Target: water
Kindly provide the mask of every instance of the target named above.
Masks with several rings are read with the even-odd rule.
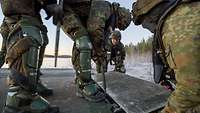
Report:
[[[132,76],[145,80],[153,82],[153,68],[151,60],[150,61],[148,56],[148,58],[140,56],[140,57],[133,56],[131,57],[127,57],[125,61],[126,73]],[[58,63],[56,68],[73,68],[73,66],[71,62],[71,58],[58,58]],[[43,63],[42,68],[55,68],[54,65],[54,58],[44,58],[44,62]],[[109,65],[108,71],[110,71],[114,70],[114,66],[113,65]],[[95,70],[95,65],[93,61],[92,63],[92,68],[94,72]],[[8,68],[8,65],[5,64],[3,67],[4,68]]]

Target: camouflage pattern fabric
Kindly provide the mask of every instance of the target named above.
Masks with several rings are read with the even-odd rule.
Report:
[[[38,68],[40,69],[42,65],[44,57],[45,51],[46,46],[48,45],[49,41],[47,33],[48,31],[45,25],[41,26],[41,32],[43,40],[43,44],[40,49],[39,55]]]
[[[116,27],[117,28],[120,30],[125,30],[130,24],[132,20],[132,19],[129,9],[127,9],[123,7],[118,7],[118,11],[117,14],[118,12],[118,17]]]
[[[1,59],[0,63],[0,67],[4,64],[5,60],[6,48],[6,40],[8,36],[10,31],[11,31],[7,22],[4,20],[1,26],[1,28],[0,32],[3,38],[1,51],[0,54],[0,61]],[[40,68],[43,62],[44,55],[45,49],[47,45],[49,42],[48,38],[47,33],[48,32],[46,26],[42,25],[44,26],[41,26],[42,36],[43,40],[43,44],[40,49],[39,58],[39,62],[38,66],[39,65],[38,67]]]
[[[104,45],[105,37],[104,35],[106,31],[105,30],[107,26],[106,25],[110,16],[111,16],[111,9],[110,4],[109,2],[105,2],[99,1],[97,2],[93,2],[91,7],[90,14],[88,20],[88,29],[87,27],[90,37],[91,35],[91,41],[93,45],[92,57],[95,62],[100,65],[100,67],[105,64],[107,64],[106,59],[106,51],[104,49]],[[105,72],[107,71],[107,67],[104,66],[104,70]]]
[[[19,21],[17,23],[9,24],[11,26],[18,26],[15,30],[17,31],[12,34],[13,35],[9,34],[10,35],[6,41],[7,41],[7,49],[6,60],[8,63],[10,68],[14,68],[15,69],[21,73],[25,74],[23,75],[28,75],[27,72],[26,66],[22,66],[24,65],[22,61],[22,57],[20,57],[21,55],[26,53],[29,49],[29,48],[37,46],[37,47],[42,46],[40,45],[44,42],[38,42],[34,41],[29,37],[22,38],[24,37],[22,31],[19,31],[20,27],[19,24],[21,20],[17,20]],[[29,23],[36,26],[38,26],[38,25],[42,26],[42,21],[41,23],[40,18],[29,17],[29,18],[32,23]],[[9,21],[9,19],[11,18],[7,17],[7,21]],[[40,29],[39,27],[38,30]],[[11,31],[13,30],[12,28]],[[40,32],[39,30],[38,32]],[[36,22],[36,25],[35,24]]]
[[[3,40],[2,41],[2,45],[0,53],[0,69],[2,67],[5,61],[6,49],[6,39],[9,33],[9,28],[4,19],[3,21],[0,28],[0,32],[2,36]]]
[[[84,23],[86,23],[85,18],[87,18],[88,14],[80,16],[79,13],[81,13],[81,10],[85,10],[89,11],[88,6],[85,6],[83,5],[80,10],[76,10],[78,9],[74,6],[71,7],[65,4],[64,9],[64,15],[62,29],[65,33],[69,35],[70,37],[74,42],[78,38],[82,36],[88,36],[88,33]],[[74,43],[73,49],[72,52],[72,63],[74,67],[74,68],[76,71],[80,70],[80,53],[79,55],[80,51],[76,47],[75,45],[77,44]]]
[[[33,0],[19,0],[15,1],[9,0],[2,0],[1,5],[3,14],[6,16],[17,15],[22,14],[26,15],[30,15],[35,16],[40,14],[38,13],[40,9],[41,5],[38,7],[35,6],[35,1]]]
[[[124,63],[125,57],[125,53],[126,55],[124,46],[120,41],[119,44],[118,44],[114,46],[112,46],[111,53],[111,57],[110,61],[112,62],[113,60],[115,67],[115,71],[122,72],[123,72],[123,68],[125,68]]]
[[[138,17],[148,13],[148,12],[154,8],[154,7],[162,2],[166,1],[164,0],[138,0],[135,4],[134,3],[132,7],[133,7],[134,14],[133,12],[133,17]]]
[[[64,2],[64,6],[68,4],[75,4],[80,3],[83,2],[81,3],[86,2],[90,2],[90,0],[63,0]]]
[[[65,33],[70,35],[70,38],[74,41],[78,38],[82,36],[89,36],[92,42],[94,49],[99,52],[95,52],[100,54],[99,56],[103,55],[102,51],[101,50],[101,42],[103,39],[104,34],[104,30],[105,24],[111,14],[110,13],[110,4],[111,3],[102,1],[100,2],[94,2],[91,7],[91,9],[90,10],[90,5],[88,2],[84,2],[80,5],[75,4],[70,6],[66,5],[64,7],[64,16],[62,28]],[[80,69],[79,59],[79,51],[74,45],[72,55],[72,62],[74,66],[74,68],[78,70]],[[86,13],[86,12],[90,12],[91,13]],[[100,49],[99,51],[97,50]]]
[[[72,9],[74,8],[68,5],[65,5],[64,8],[64,15],[62,29],[66,34],[70,35],[70,37],[73,41],[77,40],[75,39],[78,38],[82,36],[88,35],[88,33],[85,27],[84,21],[81,20],[85,20],[78,15],[80,14],[76,12]],[[80,10],[86,10],[89,11],[86,9],[84,9],[84,6],[83,9]],[[86,16],[87,18],[88,13]]]
[[[163,113],[200,113],[200,68],[199,70],[200,64],[200,51],[199,53],[200,45],[200,11],[199,6],[200,8],[200,2],[192,2],[190,3],[183,3],[175,8],[169,15],[166,19],[165,23],[164,23],[162,32],[163,34],[162,38],[163,38],[164,45],[166,49],[166,53],[168,53],[167,60],[171,68],[173,68],[175,71],[177,83],[176,85],[176,89],[171,95],[166,106],[162,112]]]
[[[24,0],[10,1],[12,0],[5,0],[1,2],[1,7],[5,17],[5,21],[9,29],[8,31],[6,28],[8,34],[6,37],[6,57],[5,59],[9,66],[10,73],[8,77],[8,81],[9,89],[7,93],[7,97],[3,113],[14,113],[27,111],[28,112],[33,112],[37,111],[38,113],[42,113],[46,111],[50,112],[54,110],[44,98],[40,98],[40,96],[36,94],[37,90],[39,76],[38,71],[38,57],[40,48],[43,44],[42,34],[43,36],[48,32],[42,29],[43,25],[39,12],[43,8],[40,6],[45,4],[39,4],[39,1],[29,0],[28,1]],[[35,102],[41,105],[41,106],[32,107]],[[17,88],[18,88],[11,91],[10,89]],[[19,98],[18,95],[23,95]],[[42,109],[39,108],[43,106]],[[13,92],[15,93],[13,96]],[[23,93],[25,91],[24,96]],[[26,106],[30,106],[30,108]]]
[[[78,3],[78,2],[74,4],[68,4],[64,4],[64,16],[62,28],[65,33],[68,34],[73,41],[82,36],[89,36],[93,46],[92,57],[95,62],[99,62],[103,61],[104,58],[106,58],[105,53],[103,42],[105,39],[105,33],[106,27],[108,27],[110,23],[111,15],[114,13],[112,4],[107,1],[101,0],[93,0],[92,2],[84,1]],[[118,27],[123,30],[129,25],[131,21],[131,17],[129,12],[130,11],[125,8],[121,7],[118,7],[118,12],[117,12],[119,17],[115,24],[118,24],[111,27],[115,28]],[[77,58],[72,58],[72,61],[73,65],[76,66],[80,64],[75,64],[75,61],[78,63],[78,60],[73,60],[74,59],[78,58],[77,56],[79,52],[75,49],[74,48],[73,53],[77,53],[77,55],[72,55],[72,57],[76,57]]]

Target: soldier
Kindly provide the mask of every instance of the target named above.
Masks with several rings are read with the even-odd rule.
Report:
[[[128,10],[119,6],[119,4],[112,4],[106,1],[102,0],[78,0],[74,1],[68,0],[64,0],[64,15],[62,28],[65,33],[69,35],[74,42],[74,45],[72,53],[72,62],[76,71],[76,83],[78,95],[81,96],[90,101],[98,102],[104,100],[105,96],[103,91],[95,84],[91,77],[91,50],[96,51],[92,53],[93,58],[95,55],[96,59],[95,60],[103,61],[104,53],[104,43],[107,31],[111,32],[110,29],[118,28],[124,30],[130,23],[131,18],[130,14]]]
[[[121,42],[121,35],[120,31],[116,30],[111,34],[111,44],[112,42],[111,49],[111,57],[110,62],[112,66],[113,62],[112,64],[113,61],[115,66],[114,72],[115,71],[119,72],[124,73],[126,72],[124,64],[125,56],[126,55],[124,46]]]
[[[7,23],[6,23],[4,19],[1,26],[1,30],[0,32],[2,36],[3,40],[2,43],[2,47],[0,53],[0,67],[2,67],[5,62],[6,48],[6,40],[8,36],[9,32],[9,27]],[[39,54],[39,59],[38,64],[39,62],[38,67],[39,71],[38,72],[40,76],[41,74],[40,69],[42,64],[45,50],[45,48],[48,43],[47,29],[46,26],[43,25],[41,28],[43,41],[43,45],[41,47]],[[45,96],[49,96],[53,95],[53,90],[49,88],[48,88],[43,84],[42,83],[41,79],[40,81],[39,79],[39,83],[37,87],[37,91],[40,95]]]
[[[170,1],[162,0],[155,0],[151,1],[147,0],[138,0],[133,6],[133,20],[136,25],[141,25],[149,30],[154,33],[154,40],[153,44],[154,51],[153,53],[155,74],[158,82],[167,76],[175,76],[177,81],[175,90],[168,99],[168,103],[162,111],[162,113],[200,113],[200,77],[199,69],[200,65],[200,53],[198,52],[200,47],[200,8],[200,0],[168,0]],[[161,72],[158,70],[161,69]]]
[[[1,5],[2,11],[5,16],[4,22],[7,24],[8,30],[6,38],[6,57],[5,59],[9,66],[10,71],[9,80],[8,82],[9,86],[5,107],[3,113],[58,113],[59,111],[57,107],[50,106],[48,102],[43,98],[37,94],[37,89],[39,76],[38,69],[38,55],[40,47],[43,43],[42,33],[44,27],[39,13],[42,8],[46,10],[49,15],[50,10],[48,6],[55,3],[54,9],[55,8],[57,1],[37,0],[39,1],[33,0],[19,0],[15,1],[9,0],[2,0]],[[55,11],[59,11],[56,8]]]

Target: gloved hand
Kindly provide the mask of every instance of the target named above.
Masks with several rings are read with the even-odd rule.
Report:
[[[51,18],[52,16],[53,18],[53,24],[56,25],[57,25],[59,21],[62,26],[62,20],[64,16],[63,9],[61,5],[53,4],[50,5],[48,5],[44,8],[46,12],[47,16],[45,19],[47,20]]]
[[[0,50],[0,69],[2,67],[5,61],[5,52],[1,52]]]
[[[106,52],[107,54],[106,53],[107,57],[107,61],[110,61],[111,59],[111,52],[109,51]]]

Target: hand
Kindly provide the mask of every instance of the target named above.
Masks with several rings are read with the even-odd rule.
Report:
[[[64,16],[63,9],[61,5],[53,4],[51,5],[47,5],[45,9],[47,16],[45,19],[47,20],[51,18],[52,16],[53,18],[53,24],[56,25],[60,22],[61,26],[62,24],[62,20]]]
[[[56,25],[59,23],[61,26],[63,24],[63,20],[62,22],[64,15],[64,13],[61,5],[57,5],[59,6],[55,8],[55,13],[53,17],[53,24]]]

